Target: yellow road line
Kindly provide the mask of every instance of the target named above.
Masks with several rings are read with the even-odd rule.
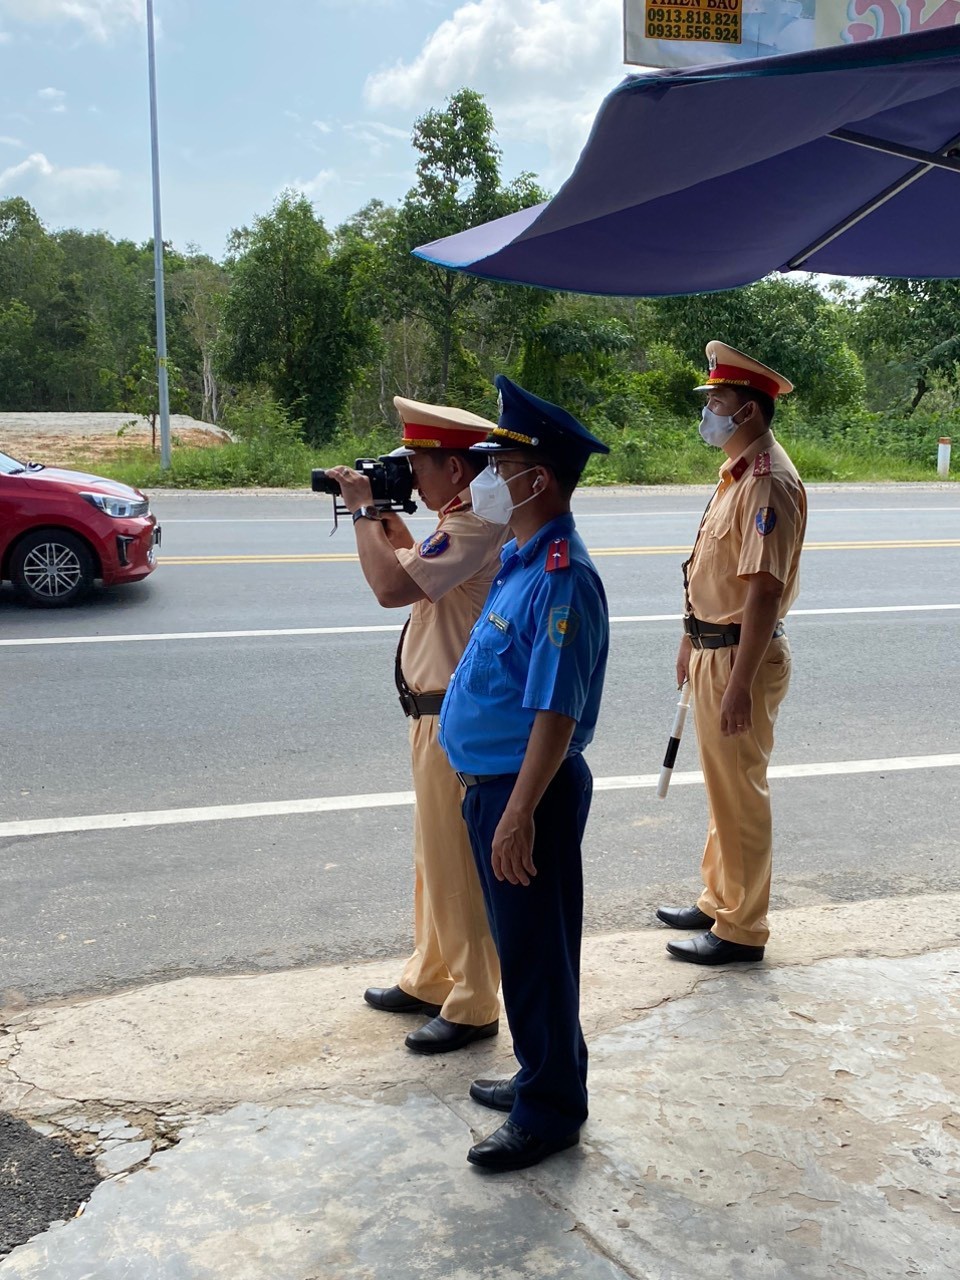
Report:
[[[307,553],[301,554],[228,555],[216,556],[160,556],[160,560],[166,566],[207,565],[344,563],[357,561],[356,553]],[[936,540],[886,540],[839,542],[807,542],[803,551],[834,550],[914,549],[960,548],[960,539],[940,539]],[[677,555],[690,553],[690,545],[673,546],[589,548],[592,557]]]

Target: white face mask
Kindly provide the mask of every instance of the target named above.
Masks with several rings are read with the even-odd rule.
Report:
[[[536,494],[515,505],[513,501],[507,481],[499,475],[489,466],[470,483],[471,500],[473,511],[478,517],[490,523],[500,526],[508,524],[513,511],[533,499]],[[511,479],[527,474],[537,468],[531,467]]]
[[[736,432],[740,424],[736,423],[733,415],[718,415],[704,405],[698,431],[707,444],[717,447],[722,447]]]

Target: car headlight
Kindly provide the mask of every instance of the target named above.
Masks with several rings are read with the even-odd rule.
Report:
[[[145,516],[149,514],[149,503],[136,499],[130,499],[98,493],[88,492],[83,492],[79,496],[108,516],[116,518],[124,518]]]

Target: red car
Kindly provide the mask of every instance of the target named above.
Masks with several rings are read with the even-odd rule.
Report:
[[[0,579],[11,581],[19,598],[38,607],[70,606],[84,597],[98,578],[106,585],[142,580],[154,570],[161,532],[146,496],[137,489],[100,477],[18,461],[0,451]]]

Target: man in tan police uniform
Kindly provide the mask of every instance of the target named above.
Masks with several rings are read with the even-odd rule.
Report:
[[[381,606],[413,606],[397,655],[396,676],[402,704],[408,716],[414,790],[415,948],[396,986],[366,990],[366,1003],[387,1012],[420,1012],[432,1015],[426,1024],[406,1037],[406,1046],[420,1053],[445,1053],[497,1033],[499,966],[461,807],[462,795],[459,781],[437,741],[440,702],[500,564],[499,551],[509,532],[472,514],[469,483],[486,462],[484,455],[467,453],[469,446],[485,439],[495,425],[469,411],[394,398],[403,423],[402,454],[408,456],[423,504],[439,513],[438,527],[418,544],[399,515],[376,510],[367,478],[346,467],[333,468],[328,473],[339,481],[344,503],[353,514],[361,567]]]
[[[794,388],[785,377],[723,343],[712,341],[706,347],[710,371],[705,385],[696,389],[707,393],[700,430],[704,440],[724,449],[728,457],[684,569],[686,600],[683,637],[677,659],[678,683],[689,678],[709,808],[708,831],[702,866],[704,889],[695,907],[660,907],[657,917],[674,928],[708,930],[691,939],[668,943],[667,950],[680,960],[711,965],[762,959],[769,932],[767,922],[772,860],[772,826],[767,772],[777,711],[789,685],[791,654],[781,621],[797,597],[799,560],[806,526],[806,497],[796,469],[770,429],[775,399]]]

